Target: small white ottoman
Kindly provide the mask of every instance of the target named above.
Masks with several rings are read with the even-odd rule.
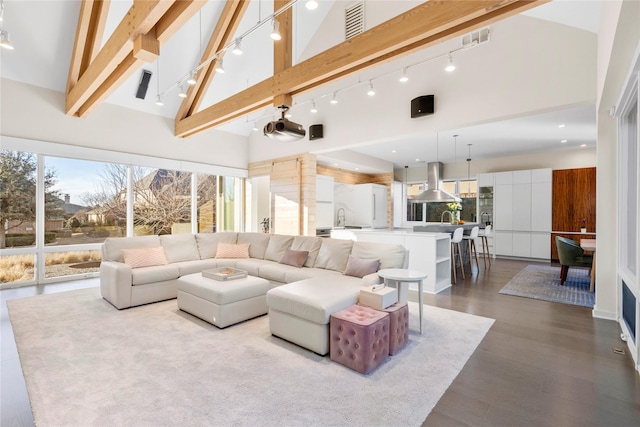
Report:
[[[178,307],[182,310],[198,317],[220,328],[226,327],[242,321],[266,314],[268,310],[266,302],[266,293],[271,286],[267,280],[252,276],[226,281],[219,281],[203,277],[201,273],[195,273],[178,278],[177,297]]]

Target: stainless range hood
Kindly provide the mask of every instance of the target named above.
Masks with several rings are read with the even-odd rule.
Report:
[[[408,200],[412,203],[439,202],[459,202],[461,199],[441,189],[441,177],[443,173],[443,162],[432,162],[427,164],[427,177],[428,189],[413,198]]]

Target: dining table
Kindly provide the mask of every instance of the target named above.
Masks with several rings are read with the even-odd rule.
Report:
[[[590,292],[594,292],[595,286],[596,262],[596,239],[580,239],[580,245],[582,249],[586,252],[592,253],[593,255],[591,272],[590,283]]]

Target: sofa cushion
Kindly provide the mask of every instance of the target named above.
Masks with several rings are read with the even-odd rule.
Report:
[[[406,252],[405,248],[402,244],[386,243],[362,242],[355,242],[351,253],[354,257],[362,259],[380,259],[380,269],[391,268],[402,268],[404,264],[404,259]]]
[[[338,280],[327,281],[322,279],[312,278],[276,287],[267,292],[267,303],[270,309],[274,309],[318,324],[328,324],[331,314],[356,303],[360,292],[360,279],[348,276],[334,275]]]
[[[311,273],[311,269],[307,268],[289,268],[285,273],[284,279],[283,283],[290,283],[311,278],[312,277]],[[321,271],[327,271],[326,269]]]
[[[124,263],[128,265],[133,269],[147,267],[166,265],[168,263],[163,248],[159,246],[154,248],[141,248],[123,249],[122,254],[124,259]]]
[[[207,259],[205,260],[201,260],[185,261],[172,264],[178,267],[179,271],[179,276],[181,277],[189,274],[198,273],[205,269],[212,269],[218,267],[218,260],[214,259]]]
[[[362,278],[370,274],[375,273],[379,270],[380,264],[380,259],[362,259],[349,255],[347,265],[343,274],[346,275]]]
[[[218,244],[216,252],[216,259],[221,258],[249,258],[250,245],[245,243],[241,244],[222,243],[222,242]]]
[[[280,262],[283,257],[285,253],[291,246],[293,240],[293,236],[281,235],[275,235],[271,235],[264,255],[264,259],[277,262]]]
[[[309,253],[304,265],[306,267],[314,267],[315,262],[317,258],[319,250],[321,246],[322,242],[322,238],[314,236],[295,236],[291,245],[291,250],[308,251]]]
[[[165,252],[168,262],[172,263],[184,261],[199,260],[200,258],[195,237],[193,234],[178,234],[174,235],[164,235],[160,236],[160,240]]]
[[[286,277],[289,272],[295,271],[300,269],[295,267],[272,262],[270,262],[259,267],[259,276],[268,280],[283,283],[287,283]],[[309,278],[308,274],[305,278]]]
[[[177,266],[169,264],[169,265],[132,269],[132,286],[148,284],[176,279],[179,277],[179,270]]]
[[[354,242],[351,240],[327,239],[323,239],[314,267],[328,269],[336,271],[343,272],[346,266],[349,254],[351,253],[352,247]]]
[[[239,233],[238,236],[237,243],[250,243],[249,254],[250,258],[264,259],[265,252],[270,238],[270,234],[260,233],[247,232],[245,233]]]
[[[236,265],[235,263],[235,268],[246,271],[250,275],[259,277],[263,277],[259,273],[259,269],[264,265],[273,263],[271,261],[267,261],[260,259],[248,258],[250,259],[243,259],[237,260]]]
[[[200,233],[196,234],[196,240],[200,257],[201,259],[214,258],[216,254],[217,247],[219,242],[228,243],[236,243],[237,239],[237,232],[221,232],[217,233]]]
[[[106,238],[102,246],[102,260],[109,261],[124,262],[124,258],[122,254],[122,249],[143,248],[161,247],[159,236],[152,236],[123,237],[121,238]]]
[[[308,257],[309,251],[301,251],[288,249],[285,253],[280,261],[281,264],[289,265],[294,267],[301,268],[304,264]]]

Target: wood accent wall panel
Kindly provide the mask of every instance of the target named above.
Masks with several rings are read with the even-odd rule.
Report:
[[[596,167],[575,169],[557,170],[552,171],[552,231],[563,232],[579,232],[581,227],[580,219],[585,217],[588,232],[596,232]]]
[[[596,228],[596,167],[588,168],[557,170],[552,171],[552,231],[550,244],[552,261],[558,259],[555,237],[557,235],[570,238],[579,243],[581,238],[595,238]],[[580,232],[582,218],[585,218],[588,234],[562,234]]]

